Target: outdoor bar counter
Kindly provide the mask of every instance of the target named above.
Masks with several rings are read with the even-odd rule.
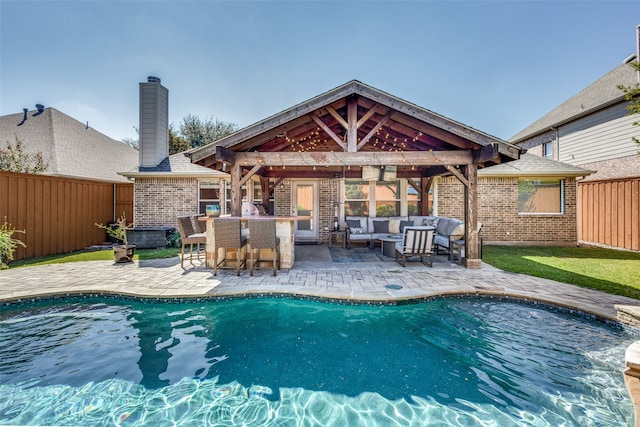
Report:
[[[214,230],[216,219],[238,219],[242,220],[244,226],[248,229],[248,221],[251,219],[261,220],[262,219],[276,219],[276,236],[280,238],[280,268],[285,269],[290,269],[293,265],[295,260],[294,233],[294,222],[297,220],[310,220],[311,216],[244,216],[240,217],[236,216],[222,216],[218,217],[200,217],[198,221],[206,221],[206,266],[213,268],[213,253],[215,245]]]

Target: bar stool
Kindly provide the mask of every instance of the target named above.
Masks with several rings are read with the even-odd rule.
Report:
[[[240,266],[246,268],[246,254],[247,238],[241,235],[241,223],[240,219],[224,218],[218,218],[214,220],[214,236],[215,240],[213,253],[214,269],[214,276],[217,276],[217,268],[235,268],[238,277],[240,274]],[[235,267],[224,265],[227,260],[227,249],[236,249],[237,251],[235,262]],[[218,262],[218,255],[219,249],[224,249],[224,257]]]
[[[206,233],[195,233],[191,220],[192,219],[188,216],[177,217],[179,231],[181,239],[181,267],[184,268],[183,264],[184,260],[184,251],[186,246],[189,245],[190,247],[189,253],[190,257],[190,262],[193,266],[193,246],[197,245],[197,258],[200,262],[201,246],[206,243]]]
[[[200,218],[205,216],[205,214],[195,214],[197,215],[193,215],[193,219],[195,226],[195,228],[196,232],[201,233],[206,233],[206,223],[203,221],[199,221],[199,217]]]
[[[272,253],[272,260],[264,260],[268,262],[272,262],[273,276],[276,276],[279,269],[280,252],[279,248],[281,239],[276,236],[276,223],[275,219],[249,219],[249,231],[250,275],[253,276],[254,265],[260,263],[260,249],[271,249]],[[255,250],[257,250],[257,258],[254,263],[253,255]]]

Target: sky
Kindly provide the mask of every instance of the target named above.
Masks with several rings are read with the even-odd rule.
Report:
[[[640,1],[288,1],[84,0],[64,1],[0,0],[0,115],[22,113],[23,108],[35,109],[36,103],[52,107],[114,139],[137,138],[140,83],[155,75],[169,91],[169,121],[177,127],[186,115],[235,123],[243,128],[354,79],[505,141],[623,62],[630,55],[636,52],[636,28],[640,23]]]

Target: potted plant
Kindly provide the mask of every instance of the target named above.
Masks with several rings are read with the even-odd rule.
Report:
[[[107,235],[122,243],[113,245],[114,253],[114,258],[116,263],[121,263],[132,262],[136,245],[129,245],[127,239],[127,228],[133,228],[134,223],[127,224],[126,218],[124,212],[122,217],[117,219],[116,223],[111,223],[107,225],[95,223],[95,225],[106,230]]]

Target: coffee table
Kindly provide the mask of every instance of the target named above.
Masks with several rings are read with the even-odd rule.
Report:
[[[381,243],[381,253],[386,256],[391,257],[395,257],[395,243],[402,241],[403,234],[399,233],[400,234],[391,234],[384,236],[379,237],[378,239]]]

